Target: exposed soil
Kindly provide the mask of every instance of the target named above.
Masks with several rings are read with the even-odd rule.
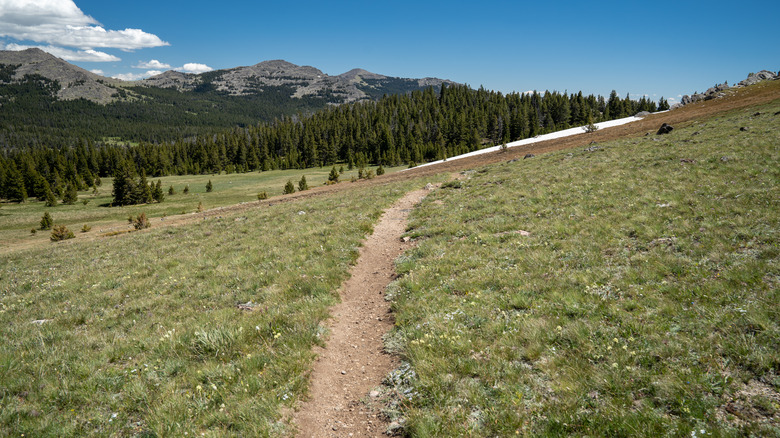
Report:
[[[358,261],[350,272],[351,276],[340,288],[341,303],[333,307],[326,348],[317,348],[318,358],[311,375],[309,399],[300,406],[293,419],[298,428],[300,437],[380,437],[387,428],[387,422],[381,413],[378,401],[370,395],[371,390],[379,386],[385,376],[397,366],[397,359],[383,351],[383,335],[391,329],[394,323],[389,304],[384,298],[384,289],[395,277],[393,261],[412,244],[399,239],[405,230],[408,213],[429,191],[420,189],[408,193],[384,213],[361,249]]]

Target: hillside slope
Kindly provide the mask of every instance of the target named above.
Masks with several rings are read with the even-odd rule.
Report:
[[[308,373],[337,289],[380,212],[407,191],[445,179],[455,170],[467,172],[430,196],[415,214],[409,233],[419,247],[397,262],[403,276],[392,286],[397,332],[387,345],[408,362],[387,380],[398,385],[385,393],[405,394],[388,408],[412,436],[582,436],[767,436],[778,435],[780,344],[778,175],[780,96],[771,84],[579,138],[562,139],[363,181],[325,186],[288,196],[180,217],[156,218],[150,230],[111,237],[88,236],[59,244],[49,243],[0,254],[0,386],[0,430],[27,436],[183,435],[276,436],[293,434],[282,415],[306,397]],[[664,120],[677,126],[669,136],[653,135]]]
[[[634,136],[473,169],[427,198],[413,214],[408,235],[420,241],[418,247],[398,262],[402,278],[391,288],[396,310],[396,332],[388,344],[407,361],[395,379],[398,411],[410,436],[777,436],[780,432],[780,209],[778,186],[780,182],[780,98],[683,123],[684,114],[667,113],[655,118],[680,117],[672,134]]]

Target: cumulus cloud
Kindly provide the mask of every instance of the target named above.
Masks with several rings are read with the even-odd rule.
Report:
[[[140,29],[106,30],[93,18],[83,13],[72,0],[0,0],[0,36],[23,40],[73,47],[85,50],[97,48],[116,48],[128,51],[143,48],[170,45],[156,36]]]
[[[31,48],[37,48],[53,55],[67,61],[76,62],[114,62],[119,61],[122,59],[107,53],[90,49],[76,51],[50,45],[44,46],[39,46],[23,45],[12,43],[5,46],[5,50],[14,51],[19,51]]]
[[[204,64],[196,63],[187,63],[180,67],[176,68],[175,70],[186,73],[191,73],[198,74],[208,72],[214,69]]]
[[[125,81],[135,81],[143,79],[163,73],[162,71],[156,70],[151,70],[141,73],[123,73],[117,74],[112,76],[112,78],[119,79]]]
[[[91,72],[98,75],[105,76],[105,74],[103,70],[99,69],[92,69]]]
[[[170,69],[171,65],[159,61],[154,59],[146,62],[141,62],[133,68],[144,69],[158,69],[156,70],[165,69]]]

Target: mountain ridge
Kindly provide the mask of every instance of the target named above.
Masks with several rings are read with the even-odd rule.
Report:
[[[250,66],[242,66],[196,74],[170,70],[148,78],[136,81],[126,81],[101,76],[78,67],[37,48],[32,48],[21,51],[0,51],[0,65],[15,66],[13,80],[20,80],[29,74],[36,74],[59,83],[61,89],[55,93],[58,99],[69,100],[83,98],[100,104],[104,104],[127,98],[129,93],[122,91],[134,87],[172,88],[180,92],[213,91],[230,96],[245,96],[263,93],[270,87],[289,87],[289,98],[301,98],[306,96],[325,97],[333,104],[347,103],[364,100],[372,100],[387,94],[411,91],[432,86],[439,87],[443,84],[456,84],[452,81],[435,78],[422,78],[418,79],[391,77],[356,68],[339,75],[331,76],[312,66],[300,66],[281,59],[263,61]]]

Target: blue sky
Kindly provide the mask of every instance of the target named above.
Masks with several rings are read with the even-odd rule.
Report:
[[[357,67],[395,77],[437,77],[500,91],[554,90],[608,95],[613,88],[621,95],[676,98],[680,95],[702,90],[726,80],[733,84],[754,70],[780,70],[780,45],[776,44],[780,3],[769,2],[755,6],[739,3],[668,1],[646,2],[538,2],[485,0],[481,2],[447,1],[243,1],[225,0],[217,2],[168,0],[123,2],[100,0],[0,0],[0,47],[10,50],[33,46],[41,47],[79,66],[111,76],[138,78],[170,68],[194,72],[253,64],[270,59],[283,59],[296,64],[314,66],[333,76]]]

